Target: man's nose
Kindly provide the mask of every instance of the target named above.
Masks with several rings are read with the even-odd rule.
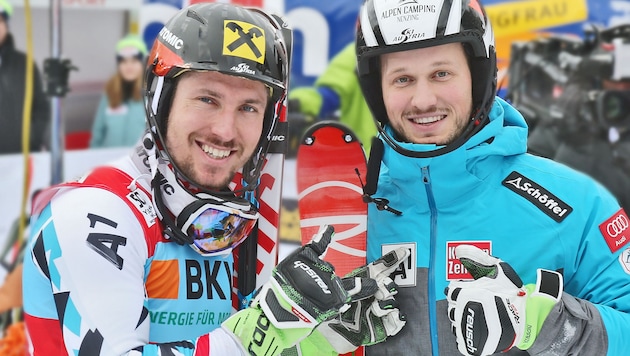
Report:
[[[230,141],[234,139],[236,135],[236,128],[237,112],[233,110],[229,109],[225,109],[220,111],[218,117],[213,120],[211,129],[214,134],[220,137],[225,141]]]
[[[437,95],[435,94],[433,86],[427,80],[423,80],[416,81],[411,102],[412,105],[419,109],[424,110],[431,107],[435,107],[437,104]]]

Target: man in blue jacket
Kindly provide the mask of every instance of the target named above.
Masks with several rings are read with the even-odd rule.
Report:
[[[542,355],[626,355],[630,349],[630,261],[630,231],[627,214],[608,191],[589,177],[553,161],[527,154],[527,125],[519,112],[495,95],[497,66],[492,28],[478,0],[438,2],[367,0],[361,10],[356,42],[358,72],[362,90],[376,120],[380,140],[372,144],[371,162],[380,163],[370,167],[371,175],[380,170],[368,216],[368,260],[374,260],[384,252],[402,246],[411,250],[410,258],[395,280],[400,288],[396,299],[407,320],[404,330],[384,343],[367,348],[368,355],[490,355],[496,353]]]

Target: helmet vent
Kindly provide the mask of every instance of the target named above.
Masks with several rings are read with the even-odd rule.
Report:
[[[187,13],[187,17],[193,18],[194,19],[201,23],[201,24],[206,25],[206,24],[205,20],[198,15],[194,10],[188,10]]]

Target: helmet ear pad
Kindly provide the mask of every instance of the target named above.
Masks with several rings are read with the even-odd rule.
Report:
[[[163,94],[160,98],[158,104],[159,109],[157,115],[158,125],[157,127],[160,132],[162,136],[162,140],[166,140],[167,135],[167,131],[169,116],[172,105],[177,88],[179,80],[175,79],[170,79],[165,81],[163,88]]]
[[[150,128],[157,135],[158,143],[159,144],[165,145],[168,123],[168,119],[174,98],[179,76],[175,78],[167,75],[163,79],[162,87],[159,93],[156,92],[159,79],[160,78],[152,73],[148,73],[147,77],[149,82],[147,86],[149,92],[145,94],[146,104],[146,113]],[[157,106],[157,110],[153,112],[153,105],[152,103],[155,99],[154,95],[159,95]]]
[[[374,121],[379,125],[383,126],[389,122],[383,98],[381,78],[381,67],[380,56],[374,56],[365,61],[358,62],[357,70],[360,87],[372,114]]]
[[[489,59],[468,55],[468,48],[470,48],[468,44],[464,43],[464,47],[467,54],[469,66],[471,74],[472,87],[473,109],[478,111],[471,114],[473,116],[486,121],[489,112],[493,104],[493,99],[497,89],[497,74],[496,57],[493,50]]]

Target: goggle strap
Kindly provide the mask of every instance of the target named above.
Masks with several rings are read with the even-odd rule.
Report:
[[[164,211],[160,219],[163,222],[165,235],[172,239],[179,244],[183,245],[186,244],[193,244],[193,239],[187,235],[177,228],[176,223],[170,216],[166,207],[163,201],[159,187],[158,180],[154,179],[152,182],[153,190],[153,199],[158,211],[159,212]]]

